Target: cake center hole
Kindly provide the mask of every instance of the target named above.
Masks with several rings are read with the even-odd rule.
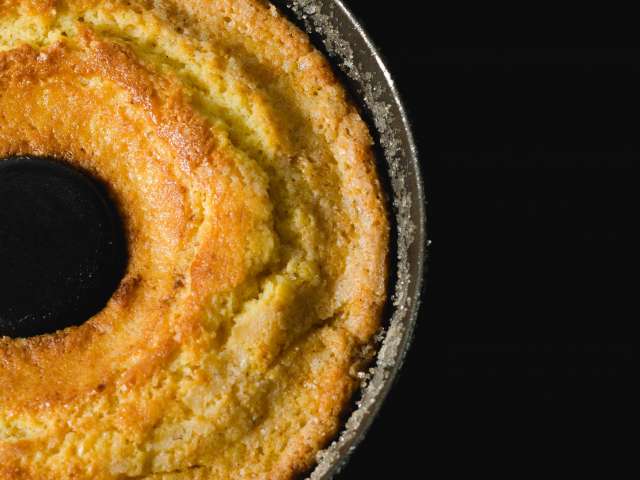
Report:
[[[73,325],[79,325],[103,309],[123,277],[127,262],[127,249],[121,218],[105,187],[96,179],[54,158],[26,155],[0,158],[0,336],[22,338],[52,333]]]

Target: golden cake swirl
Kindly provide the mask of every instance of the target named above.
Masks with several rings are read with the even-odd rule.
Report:
[[[266,2],[257,0],[87,1],[0,0],[0,159],[19,154],[55,156],[94,174],[107,184],[124,218],[130,258],[125,278],[105,308],[81,326],[27,339],[0,338],[0,479],[190,479],[289,478],[313,465],[314,457],[340,426],[340,416],[358,384],[356,373],[366,359],[385,298],[388,227],[373,160],[369,133],[326,61],[311,45],[307,37]]]

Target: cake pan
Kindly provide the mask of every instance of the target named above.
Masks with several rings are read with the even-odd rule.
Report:
[[[369,372],[363,375],[362,388],[339,436],[328,448],[319,454],[317,467],[308,475],[311,480],[327,480],[333,478],[347,462],[351,454],[363,439],[379,411],[397,376],[410,345],[419,311],[428,242],[426,228],[426,203],[417,151],[408,117],[392,77],[379,51],[356,18],[340,0],[273,0],[274,4],[297,25],[307,31],[316,47],[326,54],[367,121],[376,142],[378,170],[386,187],[392,230],[392,246],[390,256],[390,295],[382,329],[377,338],[378,347],[376,360]]]

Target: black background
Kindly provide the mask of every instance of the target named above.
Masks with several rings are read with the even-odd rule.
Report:
[[[348,1],[386,57],[414,122],[428,194],[428,227],[431,244],[424,304],[414,344],[400,378],[372,429],[339,478],[422,478],[440,472],[435,478],[455,478],[461,473],[516,476],[536,470],[546,474],[576,473],[576,469],[606,468],[608,477],[630,457],[632,427],[631,404],[638,398],[632,394],[632,321],[637,321],[637,309],[631,307],[631,290],[639,283],[632,274],[631,229],[636,220],[635,169],[640,147],[638,132],[640,77],[640,48],[431,48],[439,35],[429,35],[438,21],[420,2],[399,2],[393,9],[388,2]],[[451,31],[435,28],[445,40],[451,40]],[[473,23],[473,13],[465,12],[468,23]]]

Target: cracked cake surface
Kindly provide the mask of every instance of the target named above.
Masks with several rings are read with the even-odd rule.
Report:
[[[22,339],[0,338],[0,479],[194,479],[290,479],[313,466],[316,453],[333,437],[358,384],[358,373],[368,362],[386,296],[388,223],[368,130],[324,57],[310,45],[309,38],[265,0],[96,1],[88,0],[0,0],[0,159],[13,155],[46,155],[59,158],[100,178],[108,187],[124,219],[130,259],[124,279],[104,309],[82,325],[51,334]]]

